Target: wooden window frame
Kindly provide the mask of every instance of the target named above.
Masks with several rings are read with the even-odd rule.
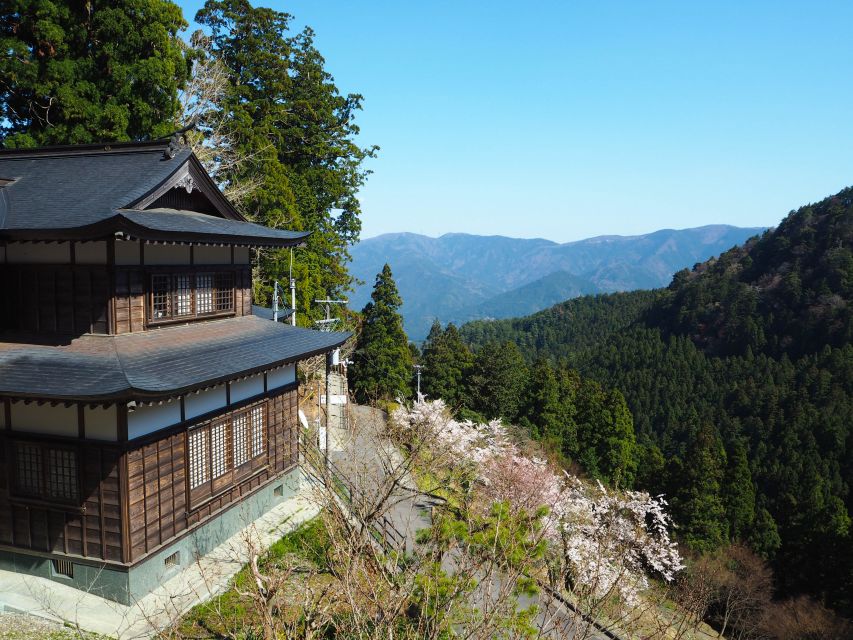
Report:
[[[236,315],[236,290],[237,274],[234,269],[220,267],[202,268],[193,267],[184,269],[168,268],[146,271],[146,313],[149,326],[155,326],[174,323],[181,323],[193,320]],[[212,286],[204,289],[205,297],[209,299],[210,311],[198,312],[198,304],[200,281],[201,275],[212,277]],[[155,296],[162,296],[166,306],[166,316],[156,317]],[[180,296],[181,290],[189,293],[189,308],[187,313],[177,313],[185,302]],[[155,286],[156,281],[164,279],[167,283],[165,289],[161,286]],[[187,278],[187,285],[181,288],[178,283]]]
[[[193,426],[187,430],[187,451],[186,480],[189,493],[189,510],[192,511],[235,487],[241,482],[257,474],[269,466],[269,419],[270,403],[265,399],[235,411],[216,417]],[[204,470],[198,471],[198,459],[194,457],[190,444],[191,439],[202,437],[204,443],[202,447]],[[236,458],[234,448],[235,441],[241,442],[246,449],[244,461],[239,465],[235,465]],[[214,452],[214,430],[225,427],[220,440],[223,448],[221,452]],[[245,432],[241,438],[235,438],[235,426],[239,419],[245,419]],[[258,440],[254,432],[256,426],[260,426],[260,451],[253,456],[253,450]],[[260,422],[253,422],[252,417],[257,410],[263,411]],[[219,462],[225,467],[216,476],[216,466]],[[197,478],[203,478],[203,481],[193,484]]]
[[[9,485],[10,495],[13,499],[41,504],[71,506],[80,506],[82,499],[81,474],[81,457],[79,447],[63,445],[51,442],[42,442],[30,440],[10,440],[11,473]],[[49,463],[52,452],[60,452],[73,455],[74,471],[73,485],[69,485],[73,494],[70,498],[51,494],[50,490],[52,477],[51,472],[52,467]],[[29,447],[38,451],[40,468],[39,473],[39,491],[21,490],[19,480],[19,450],[21,446]]]

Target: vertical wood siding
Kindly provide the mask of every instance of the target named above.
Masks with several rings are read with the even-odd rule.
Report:
[[[187,430],[182,431],[132,449],[127,454],[129,533],[129,562],[135,562],[173,539],[189,528],[204,522],[267,482],[298,463],[298,440],[297,391],[291,388],[266,399],[268,422],[267,441],[268,445],[267,462],[258,472],[210,498],[196,504],[189,501],[187,479]]]
[[[77,334],[88,333],[108,334],[109,272],[105,267],[79,267],[68,265],[5,265],[2,274],[4,294],[0,298],[0,326],[11,330],[28,332]]]
[[[77,448],[81,491],[79,505],[64,507],[10,497],[10,473],[3,473],[0,482],[0,544],[36,551],[74,554],[82,557],[120,562],[122,558],[122,524],[119,483],[119,461],[122,453],[116,446],[88,444]],[[1,455],[7,470],[11,471],[12,441],[7,432],[0,440]]]

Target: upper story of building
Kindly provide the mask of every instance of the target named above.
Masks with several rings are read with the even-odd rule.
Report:
[[[114,404],[142,416],[135,407],[176,403],[187,395],[212,394],[224,399],[203,407],[205,411],[221,410],[243,396],[244,380],[253,380],[252,395],[295,382],[294,363],[339,347],[350,334],[328,333],[284,325],[253,314],[251,264],[254,249],[295,247],[304,242],[308,233],[269,228],[248,221],[231,205],[188,147],[170,140],[144,143],[72,146],[0,152],[0,400],[7,405],[0,427],[13,425],[15,403],[86,403],[90,406]],[[174,415],[145,430],[119,429],[119,440],[190,419],[195,412],[174,411]]]
[[[34,335],[124,334],[180,323],[251,314],[251,250],[256,247],[292,247],[304,241],[308,233],[272,229],[247,221],[226,199],[189,148],[175,142],[156,142],[0,151],[0,275],[5,289],[0,304],[0,331]]]

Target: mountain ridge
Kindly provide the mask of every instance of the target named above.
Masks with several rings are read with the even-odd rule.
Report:
[[[484,317],[502,318],[543,309],[574,295],[654,288],[666,285],[674,272],[716,255],[763,231],[763,227],[742,227],[715,224],[685,229],[662,229],[650,233],[630,236],[606,235],[563,243],[541,238],[516,238],[500,235],[481,235],[453,232],[434,237],[404,231],[384,234],[363,240],[353,247],[351,273],[364,284],[357,286],[350,299],[353,309],[361,309],[368,300],[374,276],[389,262],[404,301],[402,311],[409,337],[417,341],[425,337],[433,320],[458,323]]]

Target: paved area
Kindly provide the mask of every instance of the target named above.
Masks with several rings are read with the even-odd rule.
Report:
[[[266,548],[299,525],[315,516],[319,509],[309,498],[308,482],[304,481],[305,488],[292,498],[281,503],[203,558],[133,605],[122,605],[49,580],[0,570],[0,610],[15,613],[23,612],[51,622],[69,624],[84,630],[123,640],[133,640],[151,637],[156,629],[166,628],[182,614],[194,606],[225,590],[230,580],[247,561],[249,548]]]
[[[386,417],[384,412],[374,408],[358,405],[349,405],[349,423],[345,429],[343,420],[335,421],[334,411],[330,420],[329,455],[330,459],[344,476],[356,484],[367,496],[369,500],[380,500],[377,494],[388,488],[388,476],[400,468],[403,461],[400,452],[388,442],[384,435]],[[429,506],[421,502],[414,478],[401,475],[397,486],[388,500],[391,505],[385,515],[403,536],[407,552],[412,550],[417,531],[430,526]]]

